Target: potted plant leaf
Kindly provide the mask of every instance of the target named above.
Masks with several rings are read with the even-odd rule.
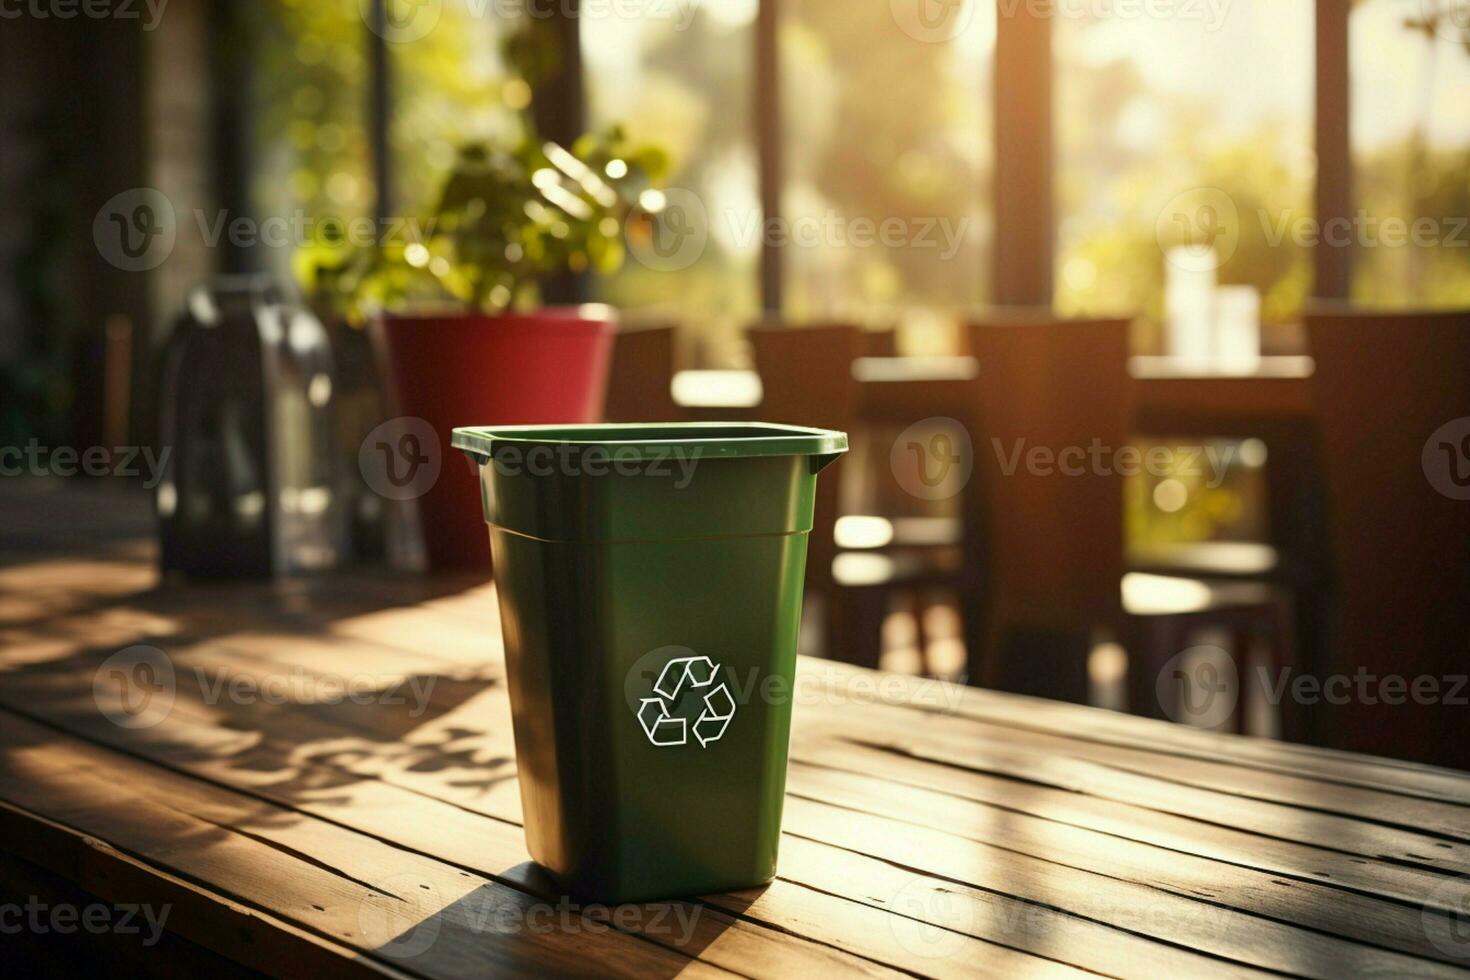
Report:
[[[541,285],[554,276],[615,271],[624,259],[624,226],[646,194],[667,168],[663,151],[629,141],[619,126],[581,136],[570,147],[539,139],[527,112],[520,141],[508,147],[473,143],[460,148],[439,192],[437,205],[413,236],[357,251],[322,242],[297,267],[311,271],[310,290],[333,294],[346,319],[373,325],[399,415],[426,420],[438,436],[437,479],[417,497],[430,568],[485,567],[489,547],[479,515],[478,478],[458,462],[448,443],[453,426],[468,424],[600,422],[614,322],[608,307],[547,307],[542,304]],[[390,481],[401,479],[428,456],[429,447],[392,438],[382,452]]]

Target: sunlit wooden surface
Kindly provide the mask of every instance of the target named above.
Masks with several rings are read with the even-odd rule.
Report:
[[[365,571],[302,584],[160,585],[155,570],[136,501],[123,494],[68,491],[0,480],[0,503],[11,523],[0,569],[0,873],[7,894],[87,893],[106,902],[170,904],[166,950],[201,973],[226,960],[274,974],[469,977],[514,974],[824,976],[829,974],[1215,976],[1279,973],[1324,977],[1462,975],[1470,951],[1463,920],[1470,860],[1470,778],[1443,770],[1216,734],[1094,710],[941,685],[816,661],[801,662],[779,879],[767,888],[642,909],[603,928],[608,910],[579,910],[564,928],[532,913],[558,900],[525,855],[493,585]],[[101,713],[94,685],[108,656],[138,643],[163,650],[174,670],[173,707],[151,727],[123,728]],[[112,956],[148,961],[150,950],[107,936]],[[336,681],[353,681],[370,703],[333,702]],[[258,684],[276,697],[231,697]]]

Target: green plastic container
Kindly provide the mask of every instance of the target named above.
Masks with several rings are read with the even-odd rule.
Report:
[[[848,448],[845,433],[778,424],[696,424],[456,428],[451,442],[478,463],[501,611],[528,851],[572,893],[601,903],[664,899],[759,886],[775,875],[787,760],[796,643],[817,473]]]

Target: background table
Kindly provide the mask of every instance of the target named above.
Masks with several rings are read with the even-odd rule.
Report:
[[[1445,770],[1214,734],[1104,712],[803,660],[778,879],[767,888],[631,910],[611,922],[606,908],[554,919],[558,895],[525,855],[493,586],[470,579],[424,579],[370,571],[294,584],[161,585],[147,543],[116,531],[139,522],[134,498],[0,480],[0,507],[24,531],[5,539],[0,579],[0,874],[4,895],[169,907],[165,940],[147,949],[135,937],[0,935],[6,955],[53,955],[61,965],[169,956],[180,974],[237,975],[238,967],[295,975],[484,976],[508,971],[634,975],[1004,975],[1223,976],[1466,975],[1470,858],[1470,777]],[[94,685],[109,655],[140,642],[164,650],[174,669],[172,709],[152,727],[123,728],[100,713]],[[336,703],[330,679],[364,681],[373,704]],[[229,695],[278,681],[284,699]]]

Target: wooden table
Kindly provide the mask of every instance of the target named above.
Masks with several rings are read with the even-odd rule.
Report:
[[[1255,435],[1260,422],[1309,421],[1314,411],[1310,381],[1314,366],[1310,357],[1266,355],[1248,367],[1233,369],[1170,357],[1137,356],[1129,359],[1131,412],[1137,432],[1148,435],[1245,437]],[[852,369],[860,388],[860,412],[865,418],[916,421],[936,414],[964,418],[973,412],[973,385],[981,370],[973,356],[945,357],[871,357],[855,359]],[[763,390],[755,370],[731,370],[684,370],[674,375],[673,390],[674,401],[700,418],[747,419],[760,405]]]
[[[1314,365],[1310,356],[1268,356],[1247,369],[1230,370],[1170,357],[1132,357],[1129,363],[1135,432],[1152,435],[1242,437],[1261,436],[1262,425],[1269,429],[1284,424],[1311,424],[1314,412],[1311,383]]]
[[[0,545],[0,927],[5,901],[146,906],[166,927],[155,946],[139,935],[0,933],[8,964],[43,955],[71,968],[102,962],[157,967],[163,955],[180,975],[236,976],[243,968],[296,976],[478,977],[507,974],[876,975],[1347,976],[1467,975],[1470,855],[1470,776],[1441,770],[1186,729],[1096,710],[958,688],[815,661],[801,662],[779,878],[764,889],[619,910],[570,907],[527,860],[492,585],[367,571],[294,585],[160,585],[146,544],[75,534],[115,525],[137,502],[119,494],[20,491],[0,480],[0,508],[31,530]],[[175,672],[130,728],[109,721],[108,657],[139,643],[161,650]],[[342,702],[340,685],[352,681],[365,703]],[[54,548],[38,529],[57,528]]]

